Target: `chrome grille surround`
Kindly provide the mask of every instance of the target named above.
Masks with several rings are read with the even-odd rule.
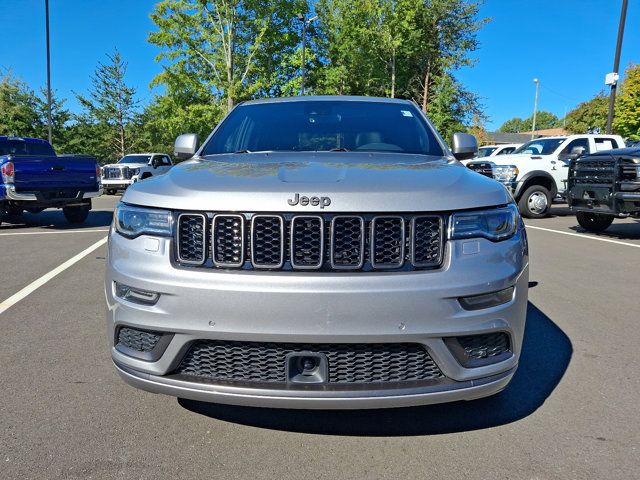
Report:
[[[446,214],[420,214],[404,213],[382,214],[334,214],[321,212],[316,214],[223,212],[176,212],[176,234],[174,245],[174,262],[176,266],[222,269],[305,271],[406,271],[440,268],[445,258],[447,219]],[[199,240],[207,243],[194,250],[193,240],[196,233]],[[184,222],[191,224],[185,229]]]
[[[400,216],[377,216],[372,219],[371,224],[370,249],[371,247],[370,259],[372,266],[377,269],[389,269],[400,268],[404,263],[406,238],[404,218]]]
[[[244,264],[245,252],[245,220],[243,216],[238,214],[217,214],[213,216],[211,232],[212,258],[213,264],[217,267],[240,267]]]
[[[276,215],[257,214],[252,217],[251,222],[251,261],[254,267],[260,269],[278,269],[283,267],[284,263],[285,241],[285,226],[283,217]]]
[[[365,221],[363,217],[357,216],[338,215],[334,217],[331,222],[330,251],[330,264],[332,269],[341,270],[357,270],[362,268],[364,264],[365,254]]]
[[[294,269],[317,269],[321,268],[324,260],[324,245],[325,235],[324,220],[321,216],[315,215],[298,215],[293,217],[290,223],[290,258],[291,264]]]
[[[178,260],[181,263],[189,265],[201,265],[205,263],[207,258],[206,231],[207,217],[201,213],[183,213],[178,215],[177,224],[177,247],[176,251]],[[201,226],[197,225],[201,222]]]
[[[442,261],[442,257],[444,249],[444,238],[441,232],[444,230],[444,222],[442,216],[432,215],[422,215],[411,218],[411,261],[414,266],[419,267],[427,267],[440,265]],[[432,241],[425,244],[425,231],[420,235],[420,229],[424,230],[424,228],[429,228],[429,236]],[[433,227],[436,227],[435,232]]]

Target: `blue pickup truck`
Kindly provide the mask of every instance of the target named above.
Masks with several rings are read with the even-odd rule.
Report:
[[[0,136],[0,225],[5,216],[18,216],[25,212],[38,213],[48,208],[62,208],[64,215],[68,222],[75,224],[84,223],[91,209],[91,198],[101,194],[100,169],[94,157],[75,155],[57,155],[49,143],[42,139]]]

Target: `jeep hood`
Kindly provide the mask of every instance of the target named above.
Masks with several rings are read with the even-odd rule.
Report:
[[[181,210],[268,212],[386,212],[447,211],[501,205],[512,201],[504,186],[455,163],[448,163],[446,159],[416,155],[402,155],[390,153],[332,152],[312,153],[262,153],[219,155],[185,162],[174,167],[167,174],[136,183],[126,191],[123,201],[131,204]],[[325,208],[320,205],[289,205],[288,201],[297,194],[308,197],[329,197],[331,204]]]

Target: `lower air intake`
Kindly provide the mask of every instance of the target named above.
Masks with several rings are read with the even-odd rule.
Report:
[[[203,340],[195,342],[187,352],[175,373],[213,381],[240,382],[286,383],[286,358],[288,354],[298,352],[322,354],[326,356],[328,364],[328,384],[362,384],[433,380],[444,379],[443,374],[423,346],[418,344],[301,344]]]

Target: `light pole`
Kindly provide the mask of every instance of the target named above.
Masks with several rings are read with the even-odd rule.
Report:
[[[622,43],[625,25],[628,0],[623,0],[618,32],[612,79],[610,85],[611,85],[609,106],[606,131],[607,135],[612,133],[612,125],[614,113],[615,101],[617,85],[617,78],[619,67]]]
[[[306,31],[308,26],[319,17],[315,16],[307,20],[303,14],[298,14],[298,19],[302,24],[302,55],[301,78],[301,95],[305,95],[305,87],[306,65],[306,60],[305,56],[306,52]]]
[[[51,106],[51,90],[50,67],[50,61],[49,18],[49,1],[45,0],[45,11],[46,33],[46,52],[47,74],[47,114],[48,136],[48,140],[51,145],[52,143],[52,129]]]
[[[535,139],[534,138],[536,126],[537,106],[538,98],[539,80],[536,78],[534,78],[533,81],[535,84],[535,93],[534,106],[532,124],[531,140]]]

